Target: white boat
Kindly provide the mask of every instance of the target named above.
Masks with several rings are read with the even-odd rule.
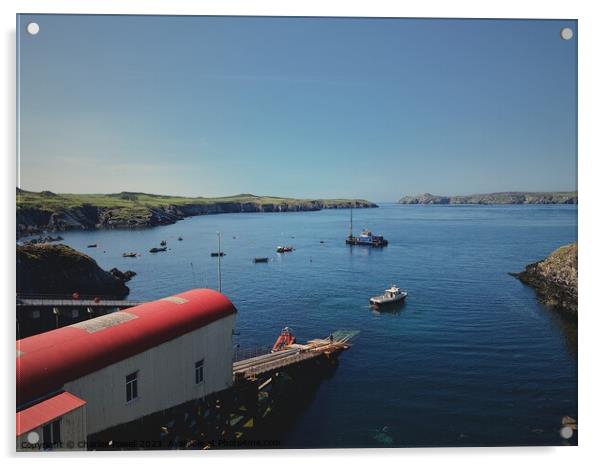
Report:
[[[386,289],[383,295],[377,296],[370,298],[370,303],[377,306],[395,303],[403,301],[407,297],[408,293],[394,285],[387,289]]]

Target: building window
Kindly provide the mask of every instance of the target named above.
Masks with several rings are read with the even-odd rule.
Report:
[[[126,376],[126,401],[129,402],[138,398],[138,381],[137,377],[138,375],[138,371],[130,374]]]
[[[43,428],[43,436],[42,440],[43,444],[43,448],[46,450],[50,450],[61,446],[61,438],[60,419],[59,419],[49,424],[46,424]]]
[[[201,360],[196,362],[195,365],[195,382],[196,384],[200,384],[204,379],[204,361],[203,359]]]

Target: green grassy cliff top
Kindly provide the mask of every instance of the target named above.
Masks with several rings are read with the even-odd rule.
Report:
[[[310,202],[319,202],[327,206],[349,201],[368,202],[356,199],[300,199],[265,196],[258,196],[251,194],[240,194],[231,196],[210,198],[200,197],[191,197],[160,195],[134,192],[124,192],[113,194],[56,194],[49,191],[35,192],[17,190],[17,209],[35,209],[51,211],[81,207],[87,205],[102,208],[113,209],[118,208],[155,207],[204,204],[229,203],[284,204],[294,205]]]

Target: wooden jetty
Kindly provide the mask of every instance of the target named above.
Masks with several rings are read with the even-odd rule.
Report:
[[[353,335],[347,334],[340,337],[331,339],[314,339],[309,341],[305,344],[299,344],[295,343],[287,346],[282,350],[258,356],[240,361],[234,363],[233,368],[234,377],[235,381],[248,380],[255,380],[259,377],[284,368],[298,364],[302,362],[321,357],[336,357],[343,351],[347,350],[351,346],[349,342]]]

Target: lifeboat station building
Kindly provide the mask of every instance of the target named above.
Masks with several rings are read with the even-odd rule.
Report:
[[[16,424],[17,451],[46,450],[88,450],[90,436],[194,400],[202,399],[230,388],[233,382],[232,364],[233,358],[232,336],[235,323],[236,309],[227,297],[213,290],[197,289],[154,301],[17,341],[16,367],[17,399]]]

